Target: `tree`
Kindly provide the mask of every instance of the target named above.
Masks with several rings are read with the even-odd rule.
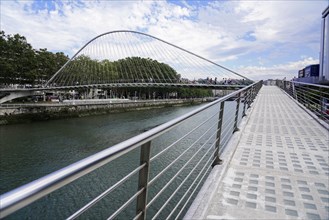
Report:
[[[1,31],[0,36],[1,40],[0,41],[0,48],[1,52],[0,59],[0,82],[5,83],[30,83],[29,74],[33,73],[32,69],[35,69],[35,54],[31,45],[27,43],[26,38],[17,34],[13,36],[5,35],[4,31]]]
[[[37,51],[36,50],[37,69],[37,73],[36,78],[38,83],[45,83],[54,74],[67,62],[68,58],[68,57],[63,54],[65,53],[60,52],[54,53],[50,52],[45,48]]]
[[[0,84],[39,84],[43,83],[53,75],[69,58],[61,52],[55,54],[44,49],[37,50],[33,49],[31,45],[27,41],[25,37],[18,34],[12,35],[5,35],[5,31],[1,31],[0,34]]]
[[[127,83],[138,82],[176,82],[180,79],[180,75],[171,67],[168,65],[149,58],[129,57],[115,61],[111,61],[106,59],[100,61],[91,58],[85,55],[81,55],[76,57],[68,63],[54,79],[51,83],[58,85],[74,85],[78,84],[82,85],[112,83],[121,82]]]

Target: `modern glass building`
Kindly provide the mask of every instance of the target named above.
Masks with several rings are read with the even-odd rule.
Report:
[[[323,11],[322,16],[322,29],[320,53],[320,80],[322,80],[329,81],[329,6]]]

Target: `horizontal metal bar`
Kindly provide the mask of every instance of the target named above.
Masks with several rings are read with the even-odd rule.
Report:
[[[183,185],[196,169],[200,164],[203,159],[207,156],[211,149],[213,149],[214,146],[216,142],[214,142],[210,148],[205,152],[203,156],[199,161],[187,175],[184,179],[171,195],[157,212],[153,217],[152,219],[155,219],[161,212],[166,206],[180,189]],[[208,161],[205,163],[204,168],[207,164],[207,163],[213,159],[212,155],[213,155],[215,151],[211,154],[210,155]],[[215,135],[217,133],[216,131]]]
[[[202,181],[206,176],[207,172],[211,169],[211,166],[209,166],[205,172],[203,174],[200,180],[197,185],[192,192],[189,197],[186,201],[182,208],[181,208],[179,213],[177,215],[175,219],[175,220],[179,219],[179,217],[182,212],[186,206],[188,202],[191,198],[199,186]],[[214,159],[212,159],[209,164],[214,164],[212,163],[216,160]],[[195,181],[191,184],[191,186],[193,185]],[[199,175],[202,173],[201,171]],[[196,180],[198,178],[197,176]],[[187,193],[189,191],[188,189]],[[169,219],[169,218],[170,217],[166,218]],[[185,198],[185,195],[184,196]]]
[[[316,84],[305,83],[301,82],[293,81],[285,81],[288,82],[295,84],[306,85],[314,87],[322,88],[326,88],[329,89],[329,86],[322,85]]]
[[[225,134],[221,135],[221,141],[223,141],[228,137],[233,134],[234,129],[233,126],[231,126],[226,130]],[[233,125],[234,121],[233,121],[229,124],[232,125]]]
[[[221,145],[224,146],[220,149],[219,154],[223,154],[222,153],[225,148],[225,147],[230,140],[230,138],[229,138]],[[234,133],[230,134],[233,135],[233,134]]]
[[[308,99],[304,99],[306,102],[306,104],[310,104],[318,106],[320,106],[320,103],[316,102],[312,101],[314,100]]]
[[[311,103],[317,104],[315,105],[320,105],[320,102],[322,100],[317,99],[316,98],[314,102],[314,97],[307,95],[301,95],[298,97],[306,102]],[[315,101],[319,101],[319,102],[315,102]]]
[[[320,90],[318,89],[320,88],[316,89],[308,87],[300,86],[295,86],[295,88],[307,90],[305,91],[321,92],[319,93],[329,95],[329,93],[324,92],[326,91]]]
[[[225,130],[222,132],[221,139],[223,139],[227,136],[226,135],[231,133],[231,134],[233,133],[234,129],[232,125],[233,125],[234,121],[233,120],[229,121],[229,122],[226,126]],[[232,132],[230,132],[231,130]]]
[[[228,127],[228,124],[229,126],[231,122],[234,122],[235,115],[233,113],[232,116],[230,118],[226,119],[224,124],[222,126],[224,129]]]
[[[230,89],[239,89],[247,87],[244,85],[236,85],[204,84],[200,84],[168,83],[138,83],[122,82],[120,83],[96,84],[86,85],[77,85],[61,86],[51,87],[29,88],[21,88],[13,89],[9,88],[5,89],[0,89],[0,92],[17,92],[42,91],[63,90],[81,89],[94,88],[104,88],[121,87],[119,88],[128,87],[150,87],[148,88],[157,87],[170,87],[176,87],[180,88],[184,87],[207,88]]]
[[[298,91],[308,92],[304,95],[308,94],[312,94],[318,97],[324,97],[321,95],[316,93],[310,92],[314,90],[310,90],[305,88],[296,88],[297,92]],[[315,89],[314,92],[317,92]]]
[[[67,219],[69,220],[77,218],[79,216],[88,209],[94,205],[103,198],[119,186],[127,180],[132,176],[138,172],[147,165],[146,164],[145,162],[144,164],[138,167],[123,178],[115,184],[98,196],[90,202],[73,214],[69,217]]]
[[[219,112],[216,112],[216,113],[209,117],[207,120],[200,124],[196,127],[183,136],[177,140],[161,151],[157,154],[153,156],[150,160],[151,162],[168,150],[173,146],[186,137],[190,134],[194,132],[195,130],[199,128],[206,123],[211,119],[216,116]]]
[[[128,200],[115,212],[109,217],[106,219],[110,220],[108,219],[113,219],[121,212],[132,202],[146,189],[144,188],[141,189],[137,192]]]
[[[190,147],[189,147],[185,150],[174,160],[165,168],[160,172],[149,182],[148,186],[151,186],[155,181],[157,179],[162,175],[174,164],[187,152],[197,143],[203,138],[201,137],[204,137],[207,132],[211,130],[213,127],[217,125],[217,123],[214,123],[211,127],[207,128],[209,129],[205,131],[197,140],[192,143]],[[164,191],[164,186],[163,189]]]
[[[221,136],[222,137],[221,140],[224,140],[227,136],[228,135],[232,135],[234,130],[233,126],[230,125],[233,125],[234,121],[231,121],[228,125],[230,126],[227,126],[227,130],[224,132],[226,133]]]
[[[315,97],[304,95],[306,96],[302,97],[307,102],[313,103],[319,105],[321,104],[321,100],[314,98]]]
[[[231,100],[235,102],[236,101],[240,98],[238,97],[237,97],[233,100]],[[228,101],[230,101],[229,99]]]
[[[147,205],[147,208],[151,205],[168,186],[172,183],[175,179],[184,169],[190,162],[202,149],[208,142],[211,138],[213,136],[218,133],[217,132],[217,130],[199,149],[199,150],[194,153],[193,155],[184,165],[171,179],[171,180],[166,183],[164,187],[157,193]],[[207,152],[212,148],[210,146]],[[214,142],[212,146],[215,145],[216,142]],[[207,154],[205,153],[203,157],[202,158]]]
[[[137,220],[141,218],[139,217],[141,217],[143,212],[141,210],[133,219],[133,220]]]
[[[228,138],[222,138],[222,139],[221,143],[220,143],[222,147],[219,152],[219,156],[221,154],[224,149],[224,148],[228,142],[230,138],[233,134],[233,129],[232,132],[228,133],[228,136],[224,136]]]

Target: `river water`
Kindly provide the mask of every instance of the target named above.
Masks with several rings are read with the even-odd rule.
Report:
[[[0,126],[0,194],[2,194],[57,170],[129,138],[186,113],[201,106],[185,106],[119,113],[81,118],[76,118],[7,126]],[[61,219],[67,217],[102,192],[137,166],[139,162],[139,148],[124,156],[70,184],[10,216],[9,219],[25,218],[32,219]],[[137,176],[109,195],[93,207],[93,211],[87,211],[80,219],[94,219],[106,218],[136,191]],[[208,113],[198,116],[185,125],[157,140],[159,148],[154,150],[153,154],[161,150],[161,145],[169,145],[171,139],[181,135],[190,129],[191,125],[200,123],[208,115],[215,111],[216,106]],[[177,149],[163,158],[156,165],[151,176],[155,176],[157,171],[168,165],[168,161],[176,157],[183,151],[183,149]],[[156,193],[172,177],[168,175],[157,183],[149,193],[149,197]],[[135,202],[122,214],[117,217],[120,219],[127,219],[135,215]],[[155,212],[168,197],[159,198],[159,202],[149,208],[150,212]],[[185,142],[186,147],[191,140]],[[226,110],[227,114],[233,113]]]

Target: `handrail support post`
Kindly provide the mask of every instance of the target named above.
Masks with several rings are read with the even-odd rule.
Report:
[[[243,111],[242,116],[243,117],[247,116],[246,111],[247,99],[248,91],[246,92],[244,92],[243,99],[243,103],[244,103],[243,107]]]
[[[222,164],[222,160],[220,158],[219,151],[221,140],[222,125],[223,119],[223,115],[224,111],[225,101],[222,101],[220,104],[219,118],[218,123],[217,129],[216,144],[215,146],[216,148],[214,155],[215,160],[214,161],[212,165],[212,167]]]
[[[146,212],[147,198],[148,186],[147,188],[149,175],[150,165],[150,159],[151,141],[149,141],[141,146],[140,155],[140,165],[142,165],[146,162],[146,166],[139,171],[138,190],[140,190],[144,188],[143,192],[137,197],[136,213],[137,215],[141,212],[142,213],[138,219],[141,220],[145,220],[146,218]]]
[[[242,92],[238,93],[237,103],[235,115],[234,128],[233,133],[239,131],[239,128],[237,126],[239,114],[240,102],[241,97],[241,93]]]
[[[247,108],[249,109],[251,106],[252,95],[253,87],[252,87],[248,89],[247,100]]]

